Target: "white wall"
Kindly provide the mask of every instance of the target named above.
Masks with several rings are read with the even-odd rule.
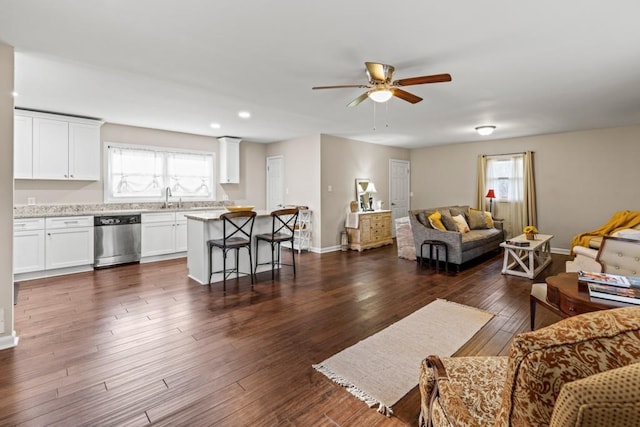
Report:
[[[0,256],[0,349],[12,346],[18,343],[14,335],[13,276],[13,190],[13,115],[14,101],[12,95],[14,88],[14,51],[12,47],[0,42],[0,202]]]
[[[409,160],[410,152],[406,149],[366,143],[329,135],[321,135],[321,189],[322,213],[322,247],[327,248],[335,247],[340,244],[340,233],[345,229],[344,225],[350,202],[356,200],[355,179],[360,178],[368,178],[375,184],[377,191],[375,199],[384,201],[383,209],[389,209],[389,159]]]
[[[266,156],[283,156],[283,179],[285,186],[284,203],[309,206],[312,211],[312,251],[319,251],[321,247],[321,226],[322,218],[320,192],[320,134],[268,144],[266,146]],[[266,195],[266,168],[264,172],[265,181],[262,187]],[[263,161],[266,166],[266,157]]]
[[[608,220],[614,212],[621,210],[640,210],[640,126],[635,126],[499,140],[449,145],[411,150],[412,170],[411,179],[414,196],[411,203],[413,209],[459,204],[475,205],[475,192],[478,155],[485,155],[527,151],[534,151],[535,178],[537,190],[538,220],[539,229],[542,233],[555,235],[552,244],[554,248],[569,250],[572,237],[578,233],[598,228]]]

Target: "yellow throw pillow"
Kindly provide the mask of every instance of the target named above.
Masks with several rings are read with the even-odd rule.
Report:
[[[441,219],[442,215],[439,211],[435,211],[434,213],[428,216],[428,218],[429,222],[434,229],[437,229],[442,231],[446,231],[446,229]]]

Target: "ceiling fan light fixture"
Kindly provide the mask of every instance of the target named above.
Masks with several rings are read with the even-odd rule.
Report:
[[[382,103],[387,102],[393,95],[392,91],[388,89],[376,89],[369,91],[367,95],[371,99],[375,102]]]
[[[487,136],[492,134],[496,128],[496,126],[490,125],[486,126],[479,126],[475,128],[475,129],[479,135],[483,136]]]

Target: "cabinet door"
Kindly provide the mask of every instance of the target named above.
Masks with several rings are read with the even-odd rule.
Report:
[[[64,228],[47,230],[45,242],[46,248],[46,269],[51,269],[93,264],[94,260],[93,252],[94,250],[94,232],[93,227],[82,227],[80,228]]]
[[[29,179],[33,178],[33,132],[32,127],[33,119],[29,117],[15,115],[14,118],[14,179]]]
[[[77,180],[100,180],[100,125],[76,123],[69,123],[69,178]]]
[[[179,221],[181,222],[176,222],[175,227],[175,252],[187,252],[187,221]]]
[[[220,167],[220,183],[240,183],[240,178],[239,160],[240,156],[240,140],[225,138],[221,138],[219,141]]]
[[[14,274],[45,270],[45,245],[44,230],[39,230],[16,231],[14,234],[14,247],[13,270]]]
[[[141,234],[141,256],[144,257],[158,255],[169,254],[175,252],[175,222],[162,222],[142,223]]]
[[[33,118],[33,178],[38,179],[68,179],[68,122],[64,121],[39,118]]]

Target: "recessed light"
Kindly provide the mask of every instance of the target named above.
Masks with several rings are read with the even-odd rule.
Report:
[[[19,96],[18,92],[16,91],[12,91],[11,95],[14,97],[14,98]]]
[[[248,111],[240,111],[239,113],[238,111],[238,116],[243,119],[249,119],[251,117],[251,113]]]
[[[483,136],[487,136],[492,134],[496,128],[496,126],[491,125],[487,125],[485,126],[480,126],[475,128],[475,129],[479,135]]]
[[[218,123],[213,122],[209,124],[212,129],[220,129],[221,127],[222,126]]]

